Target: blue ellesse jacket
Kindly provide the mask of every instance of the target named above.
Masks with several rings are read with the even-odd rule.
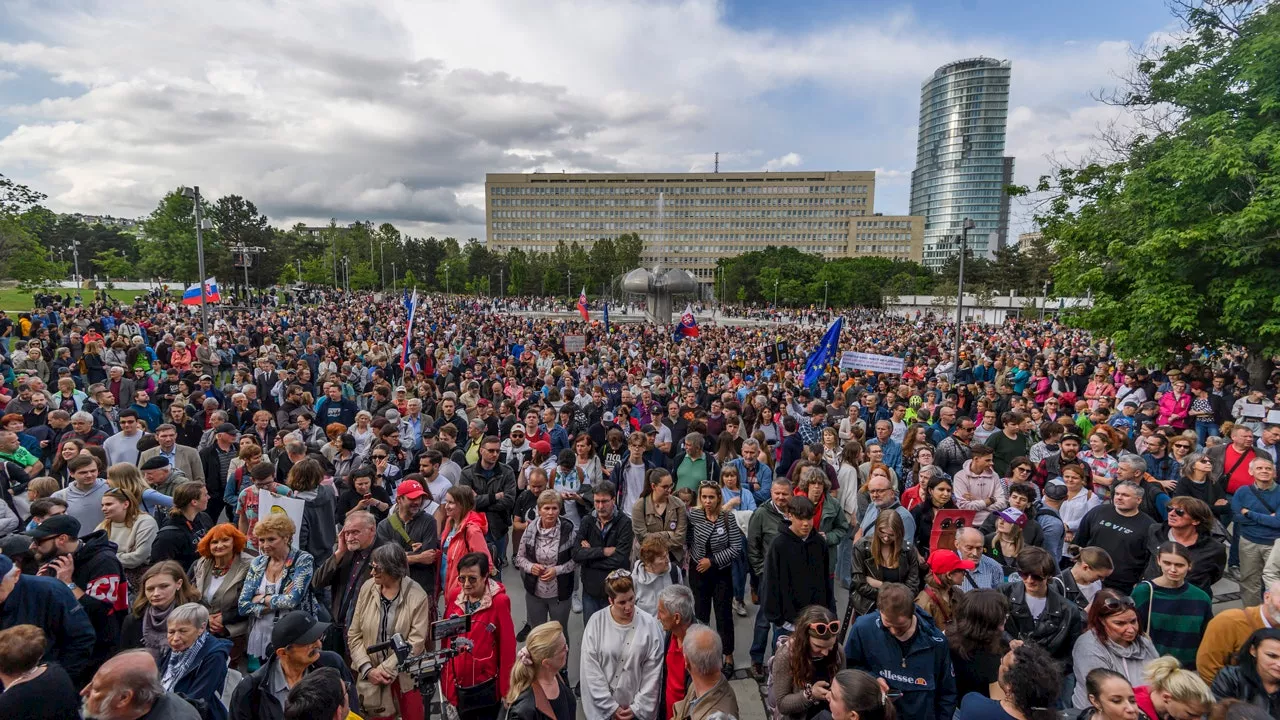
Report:
[[[859,617],[851,627],[845,649],[848,667],[863,670],[886,681],[891,689],[903,693],[894,703],[898,716],[917,720],[950,720],[956,707],[957,693],[947,641],[944,635],[933,623],[927,613],[917,607],[915,613],[917,620],[917,630],[904,655],[902,644],[883,625],[878,611]]]

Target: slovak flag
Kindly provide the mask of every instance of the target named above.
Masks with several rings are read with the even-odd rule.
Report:
[[[692,311],[691,305],[687,305],[686,309],[682,315],[680,321],[676,326],[674,334],[674,339],[679,340],[684,337],[697,337],[701,334]]]
[[[204,281],[205,289],[205,297],[206,303],[215,303],[220,302],[220,296],[218,286],[214,278],[209,278]],[[182,300],[184,305],[200,305],[201,301],[199,284],[188,287],[184,292]]]
[[[582,317],[584,322],[589,322],[590,320],[589,313],[587,307],[587,298],[585,294],[585,285],[581,291],[576,307]]]

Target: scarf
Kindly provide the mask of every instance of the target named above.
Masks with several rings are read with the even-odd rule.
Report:
[[[162,674],[161,682],[166,692],[173,692],[177,682],[188,673],[193,665],[200,656],[206,641],[211,635],[206,629],[189,648],[183,651],[171,654]]]
[[[176,603],[160,612],[153,606],[148,606],[142,617],[142,634],[143,644],[158,661],[164,650],[168,648],[167,637],[167,619]]]

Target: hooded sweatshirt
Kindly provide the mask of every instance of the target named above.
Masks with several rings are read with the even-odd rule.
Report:
[[[104,661],[116,652],[123,618],[128,611],[127,586],[122,567],[117,557],[117,546],[109,540],[106,530],[98,530],[82,538],[78,547],[72,555],[75,565],[72,580],[84,593],[79,600],[94,627],[97,637],[93,656],[96,661]]]
[[[983,473],[975,473],[972,469],[973,460],[965,461],[961,470],[956,473],[953,479],[954,496],[960,509],[976,511],[973,524],[980,526],[990,513],[997,512],[1008,506],[1007,497],[999,476],[990,465]],[[972,496],[973,500],[965,500],[966,495]]]
[[[74,482],[66,487],[54,493],[53,497],[62,499],[68,503],[67,513],[79,521],[82,529],[96,528],[103,522],[104,518],[101,508],[101,500],[108,487],[106,480],[99,478],[89,490],[82,490]]]
[[[815,529],[803,540],[787,527],[775,537],[766,554],[763,584],[764,610],[771,623],[778,625],[793,622],[801,610],[810,605],[823,605],[835,613],[836,607],[832,578],[829,572],[829,548]]]
[[[645,568],[642,560],[637,559],[634,564],[632,570],[632,578],[635,590],[635,603],[637,607],[652,615],[656,615],[656,610],[659,594],[667,587],[673,584],[670,571],[658,574],[652,573]]]

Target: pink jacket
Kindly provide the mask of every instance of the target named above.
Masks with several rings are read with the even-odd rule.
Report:
[[[975,526],[980,526],[985,520],[989,513],[998,511],[1008,507],[1007,496],[998,474],[989,466],[981,475],[971,471],[972,459],[965,462],[961,470],[957,471],[953,479],[953,493],[956,504],[960,509],[976,511],[974,522]],[[964,499],[967,494],[974,499]],[[986,503],[986,499],[992,499],[991,504]]]
[[[1169,425],[1176,429],[1185,430],[1188,426],[1188,415],[1192,400],[1189,393],[1184,393],[1176,397],[1174,392],[1170,391],[1162,396],[1159,401],[1158,424],[1163,425]],[[1175,413],[1177,417],[1171,418]]]

